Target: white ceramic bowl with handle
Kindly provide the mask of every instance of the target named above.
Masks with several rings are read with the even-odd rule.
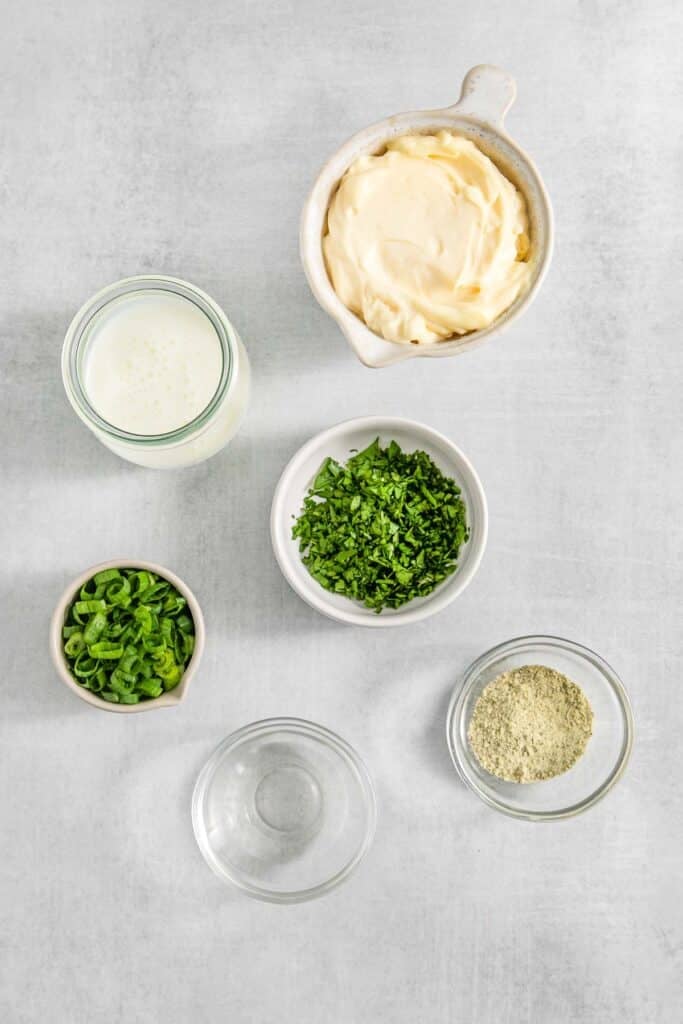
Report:
[[[442,109],[402,113],[372,125],[349,139],[323,167],[304,206],[300,231],[300,250],[303,266],[312,292],[323,309],[337,322],[357,356],[366,366],[378,368],[416,357],[442,357],[460,354],[503,330],[527,308],[537,293],[550,263],[553,245],[553,217],[550,201],[539,173],[529,156],[511,139],[504,129],[504,118],[516,96],[516,82],[508,73],[492,65],[480,65],[471,69],[464,79],[460,98],[456,104]],[[346,171],[360,156],[380,152],[389,140],[407,134],[435,132],[446,129],[471,139],[522,193],[526,200],[530,222],[532,278],[529,287],[503,314],[487,327],[446,341],[417,345],[387,341],[367,327],[338,297],[327,274],[322,245],[329,205],[340,181]]]
[[[274,552],[283,574],[294,591],[312,607],[327,617],[346,624],[380,628],[400,626],[427,618],[443,609],[461,594],[476,574],[486,546],[488,523],[487,503],[479,477],[468,459],[457,446],[442,434],[421,423],[397,417],[371,416],[345,421],[313,437],[293,457],[285,468],[276,488],[271,509],[271,535]],[[302,510],[303,500],[328,455],[344,464],[354,452],[365,449],[377,436],[384,447],[393,439],[406,452],[424,450],[445,475],[456,480],[466,507],[470,538],[460,549],[456,570],[436,587],[428,596],[414,599],[397,609],[386,608],[379,614],[357,602],[324,589],[309,573],[302,561],[298,541],[292,538],[292,525]]]
[[[205,642],[205,627],[202,612],[196,597],[186,583],[168,569],[156,563],[135,559],[114,559],[91,566],[74,579],[64,590],[54,610],[49,629],[49,648],[53,663],[62,682],[78,697],[92,706],[107,712],[130,714],[177,706],[184,698],[201,660]],[[79,684],[72,674],[63,650],[62,630],[68,610],[73,601],[77,599],[81,587],[97,573],[112,568],[130,568],[152,572],[169,582],[187,601],[187,609],[193,620],[195,640],[194,650],[179,682],[173,689],[155,698],[141,701],[137,704],[110,703]]]

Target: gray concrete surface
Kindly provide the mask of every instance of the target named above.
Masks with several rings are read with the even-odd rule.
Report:
[[[671,2],[326,3],[131,0],[5,3],[0,38],[0,326],[2,334],[2,807],[0,1017],[4,1024],[214,1024],[376,1024],[648,1024],[678,1020],[681,1002],[681,570],[681,135],[683,10]],[[504,337],[460,359],[373,372],[363,369],[308,292],[297,258],[297,225],[302,201],[322,160],[355,130],[392,112],[453,102],[469,65],[496,62],[518,76],[519,95],[507,126],[540,164],[557,211],[557,252],[543,292],[529,314]],[[349,631],[317,616],[288,589],[270,553],[268,527],[270,497],[284,462],[309,435],[344,417],[390,412],[426,420],[461,444],[481,473],[492,511],[489,549],[479,575],[463,598],[435,619],[400,632]],[[195,469],[163,475],[126,465],[102,448],[77,420],[62,394],[58,352],[72,313],[96,288],[141,270],[175,274],[197,283],[224,305],[248,344],[255,376],[252,406],[241,436],[223,454]],[[496,642],[531,630],[558,633],[592,646],[614,664],[632,694],[639,735],[626,778],[603,803],[576,820],[540,828],[498,817],[458,783],[449,761],[442,729],[449,691],[471,659]],[[192,837],[188,800],[204,758],[226,733],[253,719],[277,714],[304,715],[338,730],[362,751],[377,784],[380,818],[375,847],[350,883],[314,904],[285,908],[253,903],[224,888],[203,863]],[[67,580],[89,564],[122,553],[166,563],[193,584],[206,612],[209,636],[203,669],[182,709],[125,718],[94,712],[61,686],[47,660],[46,627],[53,603]]]

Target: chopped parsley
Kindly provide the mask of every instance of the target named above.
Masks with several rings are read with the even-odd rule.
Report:
[[[424,451],[405,453],[393,439],[384,449],[377,437],[366,449],[354,455],[343,465],[328,456],[303,501],[303,508],[292,529],[293,539],[298,539],[302,560],[312,577],[326,589],[362,603],[378,613],[384,608],[398,608],[414,598],[427,596],[455,570],[459,550],[469,537],[465,504],[458,484],[444,475]]]

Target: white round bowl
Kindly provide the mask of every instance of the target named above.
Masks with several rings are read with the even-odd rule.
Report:
[[[516,95],[516,82],[507,72],[491,65],[480,65],[470,70],[464,80],[460,98],[456,104],[444,109],[401,113],[370,126],[349,139],[323,167],[304,206],[300,230],[300,255],[311,290],[322,308],[336,321],[361,362],[370,367],[379,368],[416,357],[442,357],[460,354],[500,332],[525,311],[537,293],[551,261],[553,245],[553,218],[551,204],[539,173],[529,156],[504,132],[503,121]],[[329,204],[344,173],[360,156],[381,151],[389,139],[412,133],[427,133],[444,129],[451,130],[472,140],[520,190],[526,199],[530,219],[533,275],[529,287],[509,308],[488,327],[447,341],[416,345],[388,341],[372,331],[338,297],[327,274],[322,246]]]
[[[317,435],[300,448],[285,468],[276,487],[271,510],[271,538],[276,559],[287,581],[299,596],[320,613],[342,623],[379,628],[398,626],[425,619],[443,609],[464,591],[478,569],[486,545],[488,526],[487,502],[480,480],[466,456],[445,436],[425,425],[403,418],[372,416],[345,421]],[[456,571],[445,580],[427,597],[417,598],[398,609],[385,609],[379,614],[359,603],[326,590],[312,578],[301,559],[298,540],[291,539],[293,521],[300,514],[305,496],[325,458],[329,456],[344,464],[355,450],[362,450],[378,436],[383,445],[394,439],[404,451],[424,450],[443,473],[455,480],[461,489],[467,512],[470,537],[460,550]]]
[[[134,559],[115,559],[95,565],[85,570],[66,587],[57,603],[50,623],[49,646],[53,662],[61,681],[81,699],[100,710],[117,713],[130,714],[176,706],[184,699],[189,685],[199,665],[203,652],[205,640],[205,626],[200,606],[194,594],[182,580],[168,569],[155,563]],[[97,573],[112,568],[134,568],[156,573],[174,586],[187,602],[187,608],[193,620],[195,635],[195,644],[192,656],[178,685],[156,698],[145,700],[133,705],[110,703],[79,684],[72,674],[63,651],[62,630],[67,612],[82,586]]]

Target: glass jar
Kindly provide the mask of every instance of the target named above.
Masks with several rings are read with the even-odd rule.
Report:
[[[196,464],[209,458],[225,446],[239,428],[247,407],[250,375],[248,358],[241,339],[221,308],[206,294],[187,282],[166,276],[144,275],[121,280],[97,293],[79,310],[68,328],[62,352],[62,374],[68,398],[79,417],[103,444],[125,460],[152,468],[175,468]],[[84,383],[85,359],[94,329],[120,306],[121,300],[133,296],[152,296],[159,291],[176,295],[193,303],[208,320],[218,339],[221,355],[220,375],[216,389],[209,403],[194,419],[166,433],[138,434],[121,429],[102,418],[91,402]]]

